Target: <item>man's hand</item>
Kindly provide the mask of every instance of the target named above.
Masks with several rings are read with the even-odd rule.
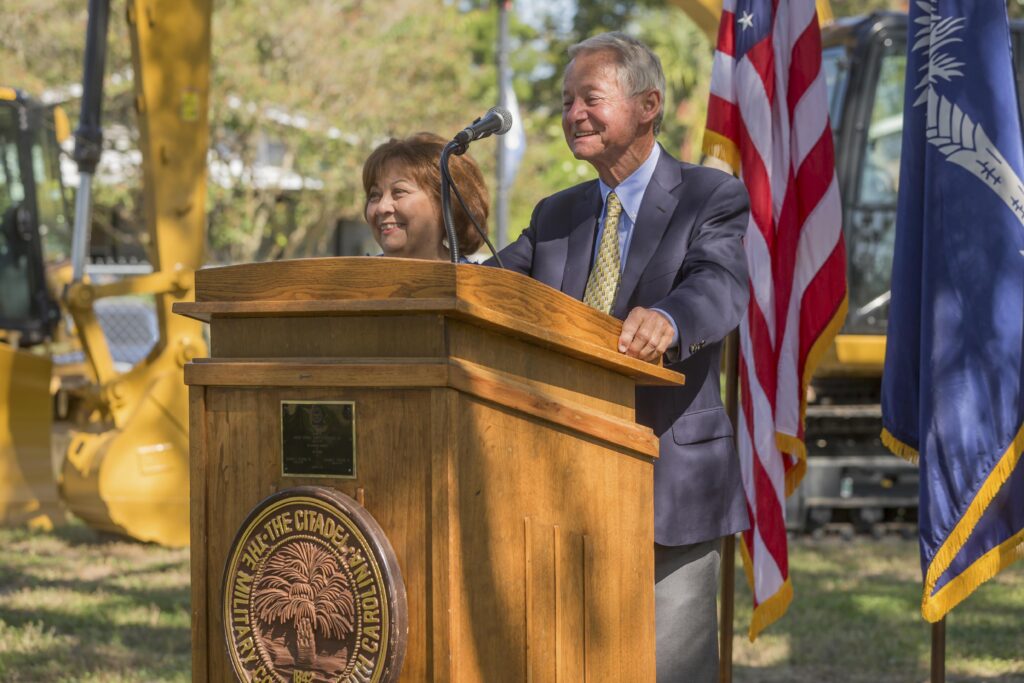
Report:
[[[628,356],[649,362],[655,361],[664,354],[673,341],[674,333],[674,328],[666,316],[659,312],[641,307],[632,309],[623,323],[622,329],[618,344],[618,350]]]

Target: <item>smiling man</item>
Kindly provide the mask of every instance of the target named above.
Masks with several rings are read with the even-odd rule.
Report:
[[[718,664],[716,603],[721,537],[747,529],[748,520],[732,430],[720,400],[719,373],[722,340],[740,321],[748,301],[748,276],[742,240],[749,219],[749,200],[741,182],[718,171],[677,161],[655,141],[663,116],[665,81],[659,59],[645,45],[622,33],[606,33],[570,47],[563,91],[563,130],[572,154],[594,166],[599,177],[539,201],[524,234],[500,253],[506,268],[531,276],[624,321],[618,345],[621,353],[652,362],[664,356],[667,366],[687,375],[686,387],[636,389],[636,421],[651,427],[660,438],[660,456],[654,467],[655,575],[658,682],[716,681]]]

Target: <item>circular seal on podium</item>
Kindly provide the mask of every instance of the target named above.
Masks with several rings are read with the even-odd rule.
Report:
[[[295,487],[275,493],[258,504],[248,515],[229,550],[223,582],[222,614],[225,643],[236,675],[242,682],[325,683],[348,681],[388,683],[398,679],[408,639],[406,591],[395,556],[384,533],[372,516],[352,498],[326,487]]]

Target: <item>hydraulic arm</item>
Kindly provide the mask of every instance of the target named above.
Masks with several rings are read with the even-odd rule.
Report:
[[[187,391],[182,380],[182,368],[189,359],[206,354],[200,323],[170,314],[172,303],[193,298],[194,272],[203,262],[205,239],[205,197],[210,57],[211,1],[129,0],[127,11],[135,81],[135,106],[138,116],[143,167],[144,209],[153,274],[109,284],[92,284],[80,268],[64,297],[98,384],[93,424],[73,437],[63,470],[61,492],[69,508],[93,526],[168,545],[188,544],[189,497]],[[150,295],[155,301],[160,339],[148,356],[125,373],[116,371],[93,308],[96,299],[117,295]],[[90,59],[85,68],[84,93],[102,93],[102,48],[109,0],[90,0]],[[78,162],[95,168],[88,146],[97,143],[100,115],[83,104]],[[88,227],[89,216],[80,217]]]

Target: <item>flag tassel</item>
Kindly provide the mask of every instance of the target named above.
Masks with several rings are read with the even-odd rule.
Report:
[[[959,553],[996,495],[1013,474],[1024,451],[1024,424],[1014,438],[956,526],[936,553],[928,567],[922,604],[922,614],[927,621],[936,622],[963,600],[976,588],[1016,560],[1024,556],[1024,528],[1001,544],[991,549],[933,595],[933,591],[939,579]]]
[[[793,591],[791,580],[788,576],[778,591],[772,595],[762,603],[755,605],[747,636],[752,643],[761,632],[784,615],[792,601]],[[739,546],[741,551],[744,570],[749,587],[754,593],[753,563],[745,542],[741,542]]]
[[[917,450],[892,435],[888,430],[883,428],[880,436],[884,446],[888,448],[893,454],[915,464],[919,462],[919,454]]]

